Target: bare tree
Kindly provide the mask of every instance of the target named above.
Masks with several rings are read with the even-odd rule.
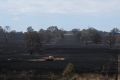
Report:
[[[79,42],[81,37],[81,33],[80,29],[72,29],[72,31],[75,37]]]
[[[102,38],[99,31],[94,28],[89,28],[88,31],[89,32],[91,41],[96,44],[102,41]]]
[[[48,31],[53,32],[57,32],[58,30],[57,26],[51,26],[47,28]]]
[[[64,30],[57,29],[59,28],[56,26],[51,26],[49,27],[48,27],[46,32],[48,39],[47,41],[50,42],[55,42],[63,38],[64,38]]]
[[[4,40],[4,28],[3,30],[2,26],[0,26],[0,41],[3,42]]]
[[[115,35],[116,34],[120,32],[120,30],[117,28],[113,28],[111,31],[111,33]]]
[[[8,46],[9,34],[10,30],[10,26],[5,26],[4,31],[4,36],[5,42]]]
[[[79,29],[72,29],[72,32],[75,34],[79,32],[81,30]]]
[[[39,33],[35,31],[34,30],[32,27],[28,27],[27,30],[27,32],[25,34],[26,46],[30,53],[31,54],[33,54],[33,52],[39,52],[41,47],[41,41]]]
[[[109,46],[111,48],[115,45],[117,37],[116,36],[118,32],[119,34],[119,29],[117,28],[113,28],[109,34],[108,35],[107,37],[106,35],[106,42]]]
[[[102,41],[102,37],[99,31],[94,28],[89,28],[87,29],[83,29],[80,34],[81,38],[81,40],[87,44],[88,42],[97,43],[98,43]]]

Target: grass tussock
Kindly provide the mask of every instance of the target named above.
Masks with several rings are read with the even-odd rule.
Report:
[[[78,74],[76,73],[74,64],[70,63],[69,63],[64,70],[62,74],[57,74],[50,72],[51,73],[41,74],[34,71],[24,71],[18,72],[16,71],[4,73],[0,73],[0,80],[116,80],[116,76],[115,74],[111,74],[111,75],[106,74],[102,75],[104,74],[92,73],[84,73]],[[118,80],[120,80],[120,73],[118,76]]]

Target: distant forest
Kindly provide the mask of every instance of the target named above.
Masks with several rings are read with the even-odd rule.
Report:
[[[57,45],[57,42],[64,39],[67,36],[74,36],[75,39],[79,42],[80,42],[80,45],[82,45],[86,46],[90,44],[101,45],[105,46],[103,47],[114,48],[120,48],[120,30],[118,28],[114,28],[109,32],[101,31],[96,29],[92,27],[91,27],[87,29],[73,29],[69,31],[63,30],[65,29],[60,29],[56,26],[51,26],[46,29],[47,30],[41,29],[39,31],[35,31],[31,26],[28,27],[26,32],[18,32],[14,30],[11,30],[9,26],[5,26],[5,27],[0,26],[0,53],[13,53],[30,52],[32,54],[34,52],[41,52],[42,47],[46,45]]]

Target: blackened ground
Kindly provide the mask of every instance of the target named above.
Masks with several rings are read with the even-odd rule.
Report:
[[[51,48],[47,48],[42,51],[42,53],[35,55],[26,55],[25,53],[10,55],[12,54],[6,55],[0,55],[0,70],[1,72],[18,71],[28,71],[33,70],[31,71],[36,71],[42,74],[42,73],[57,72],[59,72],[58,73],[63,71],[65,67],[68,63],[73,63],[75,65],[76,71],[81,73],[82,72],[99,72],[97,73],[108,72],[113,73],[117,71],[118,67],[117,65],[116,67],[116,61],[118,54],[118,50],[111,49],[105,48],[73,48],[53,47]],[[66,58],[65,59],[65,61],[52,61],[36,62],[28,61],[28,59],[38,59],[47,56],[52,56],[50,55],[54,56],[58,56]]]

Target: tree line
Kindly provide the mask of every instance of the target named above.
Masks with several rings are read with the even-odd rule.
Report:
[[[101,31],[91,27],[91,28],[81,30],[77,29],[72,29],[72,31],[78,40],[87,45],[90,43],[98,44],[102,44],[107,45],[111,48],[116,44],[120,42],[120,32],[119,34],[120,30],[118,28],[114,28],[109,32]]]
[[[87,29],[81,29],[83,30],[77,29],[73,29],[69,31],[63,30],[65,29],[60,29],[56,26],[51,26],[46,29],[47,30],[43,29],[38,30],[40,31],[35,31],[32,26],[30,26],[28,27],[26,32],[18,32],[14,30],[11,30],[9,26],[5,26],[5,27],[0,26],[0,45],[1,43],[0,47],[1,49],[6,47],[7,49],[14,45],[14,47],[17,46],[21,45],[25,50],[30,52],[31,55],[34,52],[39,52],[41,51],[41,47],[44,45],[49,44],[54,44],[58,41],[64,39],[65,36],[63,35],[66,34],[68,32],[72,32],[76,39],[82,43],[80,44],[85,44],[87,46],[89,44],[103,44],[109,46],[110,48],[115,47],[113,46],[117,44],[120,43],[120,30],[117,28],[113,28],[110,32],[102,31],[96,29],[92,27]]]
[[[65,31],[61,29],[57,29],[59,28],[56,26],[51,26],[46,29],[47,30],[41,29],[39,31],[35,31],[32,26],[29,26],[26,30],[28,31],[24,32],[18,32],[14,30],[11,30],[9,26],[5,26],[5,27],[0,26],[0,49],[4,49],[2,48],[6,49],[4,48],[8,49],[8,48],[12,50],[11,48],[13,47],[17,49],[18,51],[17,47],[20,46],[19,48],[29,52],[32,54],[34,52],[40,52],[42,46],[48,44],[52,44],[61,39],[64,37],[64,33]]]

